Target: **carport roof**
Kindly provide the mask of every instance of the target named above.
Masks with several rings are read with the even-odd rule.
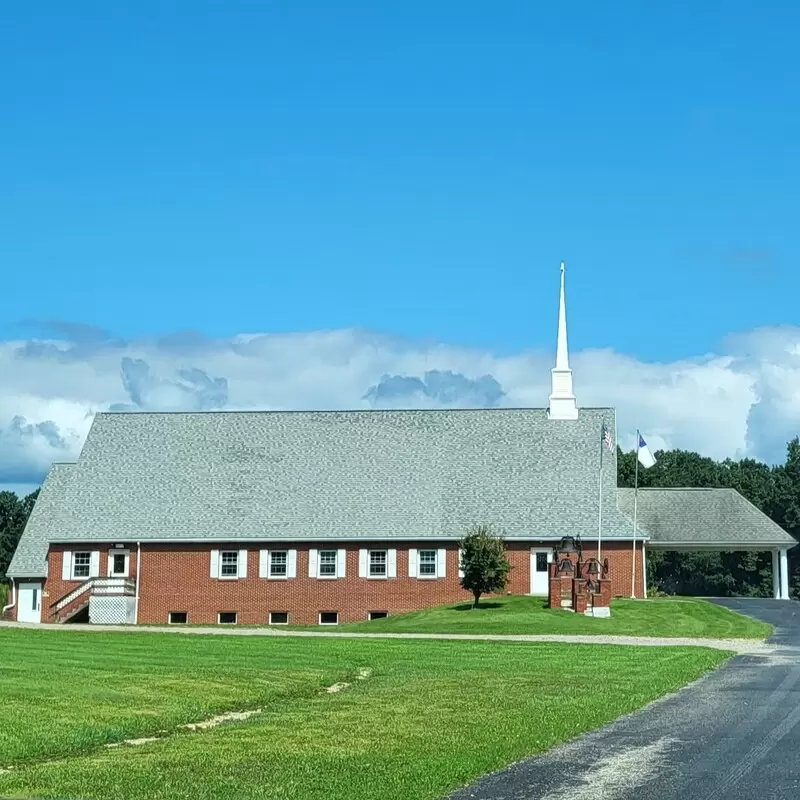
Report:
[[[718,550],[791,548],[798,543],[795,539],[733,488],[640,488],[638,492],[637,524],[650,539],[649,546],[662,549],[714,549]],[[620,488],[617,492],[618,508],[627,516],[634,517],[634,489]]]

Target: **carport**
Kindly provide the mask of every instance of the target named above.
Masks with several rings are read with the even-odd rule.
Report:
[[[789,552],[798,542],[733,488],[639,488],[638,493],[636,515],[638,533],[647,541],[642,549],[685,552],[710,551],[722,552],[745,551],[771,552],[772,556],[773,580],[773,595],[775,599],[789,600]],[[633,521],[634,511],[634,489],[618,489],[618,508]]]

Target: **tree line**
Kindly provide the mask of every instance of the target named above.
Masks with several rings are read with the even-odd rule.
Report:
[[[6,573],[20,537],[39,493],[39,489],[23,498],[19,498],[15,493],[8,491],[0,491],[0,608],[7,603],[7,592]]]
[[[794,537],[800,541],[800,438],[796,437],[787,444],[785,463],[771,466],[753,459],[715,461],[694,452],[676,449],[656,451],[657,463],[648,470],[639,469],[639,487],[734,488]],[[708,552],[688,553],[652,551],[648,552],[648,587],[670,594],[726,596],[772,596],[772,563],[770,553],[745,552],[723,553]],[[0,587],[5,583],[7,569],[26,522],[38,495],[38,490],[22,498],[9,491],[0,492]],[[635,452],[624,452],[618,448],[618,486],[633,488],[636,458]],[[800,555],[790,554],[791,579],[790,588],[793,596],[800,597]]]

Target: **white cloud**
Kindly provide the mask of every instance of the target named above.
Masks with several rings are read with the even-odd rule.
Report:
[[[352,408],[454,405],[547,406],[551,353],[532,352],[500,357],[487,352],[389,337],[356,329],[292,334],[243,334],[228,340],[213,340],[198,334],[181,333],[160,339],[125,342],[106,336],[0,342],[0,484],[20,484],[40,480],[51,461],[76,459],[95,411],[109,409],[273,409]],[[695,450],[715,458],[753,456],[772,462],[783,460],[785,442],[800,429],[800,327],[760,329],[728,338],[719,352],[669,363],[645,363],[609,350],[589,350],[572,354],[576,393],[581,406],[616,406],[620,444],[632,448],[635,428],[641,428],[652,448],[675,447]],[[70,336],[71,326],[61,326],[61,336]]]

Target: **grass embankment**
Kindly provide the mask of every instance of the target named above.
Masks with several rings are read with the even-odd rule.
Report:
[[[0,651],[10,655],[0,662],[0,767],[14,767],[0,777],[0,796],[63,798],[242,798],[310,800],[394,800],[435,798],[481,775],[605,723],[691,681],[726,658],[724,653],[700,648],[653,648],[459,642],[107,634],[0,629]],[[198,733],[174,732],[175,725],[227,709],[262,708],[264,712],[248,721]],[[105,749],[102,743],[172,730],[164,740],[133,748]],[[352,682],[350,687],[333,695],[322,688],[338,681]],[[365,666],[374,671],[366,681],[352,679]]]
[[[341,625],[332,630],[360,632],[493,634],[581,634],[716,638],[767,638],[773,631],[772,626],[736,613],[707,601],[693,598],[640,600],[619,599],[612,602],[612,618],[592,618],[547,608],[545,599],[526,595],[483,599],[477,609],[471,609],[470,603],[443,606],[367,622]],[[315,626],[322,630],[331,630],[331,626]]]

